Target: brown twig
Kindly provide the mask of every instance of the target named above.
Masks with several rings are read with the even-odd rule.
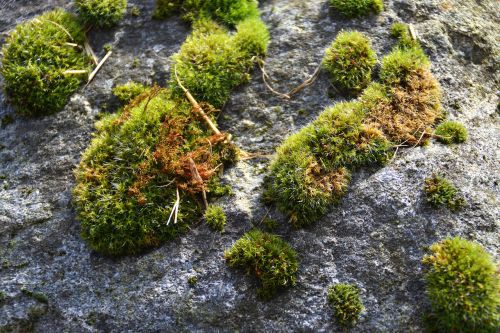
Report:
[[[288,100],[292,98],[287,94],[284,94],[274,90],[268,82],[266,78],[270,78],[269,77],[266,72],[264,66],[265,64],[263,60],[261,59],[257,59],[257,62],[262,73],[262,78],[264,83],[268,89],[269,90],[273,93],[282,98]]]
[[[203,110],[199,104],[187,89],[183,85],[178,76],[177,70],[175,66],[174,72],[177,82],[181,88],[184,92],[187,98],[190,102],[195,112],[199,114],[204,120],[215,134],[219,134],[221,133],[216,126],[206,114]]]
[[[321,63],[316,69],[312,76],[301,84],[295,88],[291,90],[288,94],[290,97],[298,93],[307,87],[313,84],[316,80],[321,70]]]
[[[87,53],[92,59],[95,65],[98,65],[99,63],[98,59],[95,54],[90,45],[86,36],[85,34],[84,46],[85,50]]]

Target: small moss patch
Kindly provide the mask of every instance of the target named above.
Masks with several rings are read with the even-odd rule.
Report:
[[[372,70],[376,63],[376,55],[372,48],[369,39],[362,34],[356,31],[350,32],[341,32],[332,44],[326,51],[322,64],[324,69],[329,73],[335,86],[342,90],[353,93],[357,93],[364,89],[370,83]]]
[[[465,203],[464,199],[459,196],[456,188],[451,182],[444,178],[437,175],[433,175],[432,177],[426,179],[425,182],[424,191],[426,195],[427,201],[429,204],[435,207],[447,206],[448,208],[453,210],[457,210],[463,207]]]
[[[113,93],[120,101],[124,103],[128,103],[129,102],[143,93],[148,89],[143,85],[143,84],[131,81],[127,83],[122,85],[119,85],[114,88],[113,89]]]
[[[75,0],[76,11],[86,26],[110,27],[119,22],[123,17],[125,13],[127,5],[127,0]]]
[[[214,230],[222,232],[224,229],[226,222],[226,216],[222,208],[218,206],[216,206],[210,205],[206,210],[204,214],[204,218],[207,225]]]
[[[370,12],[379,13],[384,9],[383,0],[328,0],[333,9],[348,17],[357,17],[369,14]]]
[[[234,26],[239,22],[247,18],[259,16],[258,3],[256,0],[157,0],[155,11],[153,17],[157,19],[167,18],[175,13],[179,12],[185,20],[195,21],[201,18],[213,19],[230,27]]]
[[[3,56],[0,71],[5,80],[5,92],[20,114],[36,116],[45,115],[59,111],[63,108],[71,94],[78,88],[87,75],[69,73],[68,70],[87,70],[90,74],[91,66],[91,61],[84,51],[84,33],[76,17],[60,8],[37,17],[27,22],[20,24],[11,32],[2,49]]]
[[[264,51],[268,40],[267,28],[260,26],[261,30],[256,30],[250,33],[245,25],[249,22],[244,21],[238,25],[236,34],[232,35],[224,28],[211,21],[200,21],[195,24],[193,33],[182,46],[180,52],[173,56],[174,66],[183,84],[193,95],[196,99],[207,102],[217,107],[222,107],[228,99],[231,90],[237,86],[249,80],[249,72],[253,65],[252,56]],[[172,76],[171,85],[176,93],[181,97],[184,93],[177,82],[176,78]],[[260,19],[252,19],[253,22]]]
[[[248,274],[255,274],[260,281],[261,285],[258,291],[260,296],[267,299],[273,296],[279,289],[295,285],[298,268],[298,262],[296,253],[285,241],[274,235],[257,230],[252,230],[243,235],[231,248],[225,251],[225,256],[227,263],[230,267],[245,269]]]
[[[327,297],[328,302],[334,312],[334,316],[340,324],[345,326],[354,325],[359,318],[360,313],[363,311],[364,307],[360,298],[360,291],[358,287],[354,285],[342,283],[338,283],[329,287]]]
[[[468,135],[466,128],[461,123],[453,121],[445,121],[439,125],[436,129],[434,133],[437,140],[445,144],[456,144],[466,142]]]
[[[47,296],[44,294],[40,292],[36,292],[25,288],[22,288],[21,291],[23,294],[31,298],[32,298],[41,303],[48,304],[49,300]]]
[[[432,321],[435,330],[441,332],[496,332],[500,324],[500,281],[496,265],[489,254],[479,244],[457,237],[446,239],[430,246],[430,254],[423,257],[423,263],[429,268],[425,277],[427,294],[431,302],[432,308]]]

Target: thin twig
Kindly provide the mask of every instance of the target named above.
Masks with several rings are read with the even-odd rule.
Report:
[[[174,224],[178,223],[177,222],[177,219],[178,211],[180,203],[180,198],[178,188],[176,188],[177,199],[176,200],[173,207],[171,213],[167,222],[167,226],[168,226],[171,220],[172,216],[174,216]]]
[[[75,75],[83,74],[87,74],[88,72],[88,70],[66,70],[62,73],[66,75],[70,75],[77,74]]]
[[[205,121],[215,134],[221,134],[221,133],[216,126],[206,114],[203,110],[199,104],[187,89],[183,85],[178,76],[177,70],[175,65],[174,71],[177,82],[182,90],[183,90],[187,98],[190,102],[195,112],[199,114]]]
[[[91,47],[86,36],[85,37],[84,46],[87,53],[92,59],[95,65],[98,65],[99,61]]]
[[[292,98],[287,94],[284,94],[274,90],[268,82],[266,78],[270,78],[269,77],[266,72],[264,66],[265,62],[261,59],[257,59],[257,62],[262,73],[262,77],[263,81],[266,86],[271,92],[284,99],[286,99],[288,100]]]
[[[298,93],[307,87],[313,84],[316,80],[321,70],[321,64],[320,64],[315,71],[311,77],[295,88],[291,90],[288,94],[290,97]]]
[[[53,21],[46,19],[44,20],[48,22],[49,22],[55,25],[65,32],[70,38],[73,41],[74,40],[72,36],[67,29],[66,29],[61,25]],[[41,22],[37,19],[35,19],[39,22]]]
[[[417,39],[417,35],[414,28],[413,24],[410,23],[408,26],[408,28],[410,35],[411,39],[416,41]]]
[[[104,58],[103,58],[94,70],[89,76],[87,84],[88,85],[93,79],[103,65],[111,55],[112,53],[112,51],[108,51]]]

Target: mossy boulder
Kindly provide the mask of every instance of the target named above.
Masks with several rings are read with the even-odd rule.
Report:
[[[91,70],[91,61],[84,51],[84,33],[80,24],[75,16],[61,9],[57,9],[20,24],[11,32],[2,49],[3,56],[0,71],[5,80],[5,91],[9,100],[20,114],[35,116],[42,116],[60,111],[65,105],[68,99],[87,77]],[[72,70],[85,70],[87,74],[75,74]]]
[[[430,246],[430,254],[423,257],[423,262],[428,268],[425,278],[426,282],[426,290],[432,306],[432,328],[437,332],[455,332],[459,333],[474,332],[482,333],[491,332],[497,332],[500,325],[500,280],[497,267],[490,256],[480,244],[458,237],[446,239]]]

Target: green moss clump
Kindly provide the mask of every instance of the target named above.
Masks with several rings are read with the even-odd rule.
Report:
[[[382,12],[384,8],[382,0],[330,0],[330,4],[335,10],[348,17],[357,17],[361,16],[366,15],[371,12],[378,13]]]
[[[148,89],[143,85],[143,84],[131,81],[127,83],[122,85],[119,85],[114,88],[113,89],[113,93],[120,101],[124,103],[128,103],[129,102],[143,93]]]
[[[210,205],[206,210],[204,214],[204,218],[207,225],[214,230],[219,231],[223,233],[226,222],[226,216],[222,208],[218,206],[216,206]]]
[[[274,198],[279,208],[290,215],[292,224],[298,227],[308,225],[324,215],[331,204],[337,202],[344,194],[349,183],[351,171],[359,167],[374,164],[382,164],[388,159],[390,144],[380,131],[362,123],[364,115],[361,111],[361,104],[357,102],[339,103],[321,113],[317,119],[297,133],[290,136],[277,150],[277,155],[271,164],[266,196]]]
[[[375,65],[377,60],[376,55],[371,46],[370,40],[361,33],[356,31],[350,32],[341,32],[332,44],[326,51],[322,64],[324,69],[330,74],[334,85],[343,90],[348,92],[357,93],[364,89],[370,83],[371,79],[372,70]]]
[[[204,122],[195,116],[187,102],[173,98],[170,91],[155,87],[134,100],[121,112],[107,116],[97,123],[97,134],[83,155],[81,162],[75,173],[77,182],[74,191],[74,199],[83,237],[95,251],[110,255],[134,254],[159,245],[188,229],[188,225],[201,217],[200,194],[215,174],[216,167],[221,163],[226,164],[235,147],[228,142],[225,134],[213,135]],[[191,171],[193,161],[203,182],[197,180]],[[179,202],[177,211],[175,202]]]
[[[127,0],[75,0],[76,10],[79,16],[84,23],[89,26],[106,27],[111,27],[120,21],[123,17],[125,13],[127,5]]]
[[[463,198],[459,197],[458,192],[454,185],[446,179],[437,175],[433,175],[432,177],[426,179],[425,182],[424,191],[426,195],[428,203],[435,207],[439,207],[444,205],[453,210],[457,210],[463,207],[465,203]]]
[[[234,38],[234,45],[248,55],[256,56],[260,55],[264,56],[267,54],[267,50],[270,39],[270,35],[267,27],[263,21],[259,18],[255,17],[256,18],[250,18],[242,21],[236,26],[237,32]]]
[[[174,66],[182,83],[197,100],[207,102],[218,108],[222,107],[228,99],[230,91],[235,87],[249,80],[249,70],[253,67],[252,52],[262,50],[266,37],[265,30],[256,30],[253,34],[248,33],[247,28],[240,29],[234,35],[230,35],[224,28],[211,21],[202,20],[196,23],[192,35],[188,37],[178,53],[173,56]],[[185,94],[178,84],[174,74],[171,80],[171,87],[178,96]],[[243,43],[246,45],[243,49],[239,48]],[[243,21],[242,25],[247,24]]]
[[[341,325],[354,325],[359,318],[360,313],[365,309],[360,298],[360,291],[358,287],[354,285],[342,283],[338,283],[329,287],[327,297],[328,301],[334,312],[335,317]]]
[[[161,19],[166,18],[179,11],[185,20],[196,21],[202,18],[212,19],[231,27],[235,25],[246,18],[259,16],[258,4],[257,0],[171,0],[157,0],[155,11],[153,17],[157,19]]]
[[[436,129],[434,133],[437,140],[445,144],[462,143],[466,141],[468,136],[467,130],[461,123],[453,121],[445,121],[439,125]]]
[[[14,105],[19,113],[26,115],[39,116],[54,113],[62,109],[70,96],[80,85],[87,76],[64,73],[68,70],[87,70],[90,74],[91,68],[91,59],[83,52],[84,36],[82,28],[75,17],[60,8],[37,17],[27,22],[20,24],[11,32],[2,49],[3,57],[0,72],[5,80],[5,92],[9,99]],[[77,44],[81,47],[76,47],[71,44]]]
[[[408,25],[404,23],[396,22],[398,23],[394,23],[391,27],[391,34],[393,37],[398,39],[397,47],[404,48],[408,48],[419,47],[419,42],[413,39],[412,39],[410,34]]]
[[[32,298],[41,303],[48,304],[49,300],[47,296],[44,294],[40,292],[31,291],[31,290],[24,288],[22,288],[21,291],[23,294],[31,298]]]
[[[423,263],[429,268],[425,277],[427,294],[431,302],[432,308],[432,318],[436,331],[443,332],[455,332],[460,333],[471,332],[497,332],[500,322],[500,281],[496,265],[490,256],[481,245],[457,237],[446,239],[433,245],[429,248],[431,253],[423,258]]]
[[[258,292],[261,297],[267,299],[272,297],[279,289],[295,285],[298,268],[297,254],[285,241],[274,235],[257,230],[253,230],[244,234],[230,249],[226,250],[224,255],[228,265],[233,268],[240,268],[244,269],[249,273],[256,274],[262,284]]]
[[[428,71],[430,66],[430,62],[424,52],[420,47],[415,47],[404,49],[398,47],[382,59],[382,64],[380,76],[382,83],[392,86],[409,84],[413,74],[419,71]]]

